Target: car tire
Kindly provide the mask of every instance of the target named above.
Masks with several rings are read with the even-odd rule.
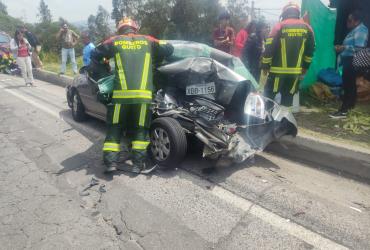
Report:
[[[87,118],[84,107],[81,100],[80,96],[79,96],[77,91],[73,91],[72,93],[71,102],[72,115],[73,119],[77,122],[81,122],[86,120]]]
[[[161,166],[168,168],[175,168],[184,158],[186,154],[187,150],[187,140],[186,135],[184,130],[178,121],[172,118],[166,117],[155,119],[152,123],[150,133],[151,143],[149,149],[149,153],[155,163]]]

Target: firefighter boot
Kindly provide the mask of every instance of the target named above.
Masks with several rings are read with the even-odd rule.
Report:
[[[114,152],[104,151],[103,154],[103,160],[106,167],[105,173],[109,173],[113,172],[118,168],[118,164],[120,156],[120,153],[118,152]]]

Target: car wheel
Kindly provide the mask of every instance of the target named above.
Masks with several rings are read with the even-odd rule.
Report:
[[[85,110],[81,100],[77,92],[78,91],[73,91],[71,101],[71,106],[73,119],[78,122],[82,122],[82,121],[86,120],[87,116],[85,112]]]
[[[165,118],[161,118],[155,119],[152,123],[150,134],[151,140],[150,150],[149,150],[153,160],[158,164],[165,167],[170,168],[175,168],[182,161],[186,154],[187,148],[187,140],[184,129],[181,126],[178,121],[172,118],[167,117]]]

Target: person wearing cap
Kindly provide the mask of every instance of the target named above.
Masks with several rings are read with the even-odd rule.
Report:
[[[230,54],[232,51],[234,45],[235,39],[235,33],[234,29],[230,26],[230,17],[229,13],[225,12],[219,15],[219,26],[214,30],[213,35],[214,44],[215,48]]]
[[[91,58],[90,60],[91,54],[91,53],[95,48],[95,46],[91,41],[90,37],[88,33],[83,33],[82,36],[82,41],[84,45],[83,52],[83,62],[84,66],[88,66],[90,64]]]
[[[281,105],[286,107],[291,108],[293,104],[293,97],[298,92],[300,80],[311,64],[315,47],[315,42],[313,30],[303,19],[300,19],[300,7],[297,3],[291,2],[283,8],[280,22],[274,26],[265,44],[265,51],[263,54],[261,66],[263,70],[264,77],[269,73],[265,89],[265,96],[272,99],[279,93],[281,94]]]
[[[153,68],[155,63],[159,63],[166,57],[172,55],[173,51],[173,47],[169,44],[160,41],[150,36],[138,34],[139,28],[135,21],[129,18],[125,18],[118,23],[117,30],[118,35],[110,38],[99,45],[92,53],[91,60],[98,62],[111,58],[115,58],[115,77],[114,88],[110,104],[107,105],[107,128],[106,137],[103,148],[103,159],[106,166],[106,173],[112,172],[117,169],[138,174],[143,174],[151,172],[156,166],[151,165],[147,158],[147,148],[149,144],[149,131],[151,120],[151,113],[150,109],[154,87],[153,86]],[[121,138],[123,131],[128,129],[133,133],[130,139],[131,150],[127,160],[120,162]]]
[[[78,41],[79,37],[75,32],[69,29],[68,24],[64,23],[59,31],[56,36],[61,45],[62,48],[61,53],[62,60],[60,74],[61,75],[65,74],[66,69],[66,65],[68,57],[70,58],[72,65],[72,67],[74,74],[77,74],[77,65],[75,57],[75,52],[74,48]]]

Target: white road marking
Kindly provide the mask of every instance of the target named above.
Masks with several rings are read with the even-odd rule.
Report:
[[[61,119],[59,112],[56,111],[50,108],[49,108],[45,105],[30,99],[30,97],[16,92],[16,91],[10,89],[6,89],[5,87],[0,85],[0,88],[4,90],[6,92],[28,103],[45,112],[59,119]]]
[[[326,249],[337,250],[348,249],[346,247],[332,241],[306,228],[269,211],[249,201],[238,196],[227,190],[217,186],[214,186],[211,192],[213,195],[240,209],[253,215],[267,223],[301,240],[310,244],[319,249]],[[7,89],[0,85],[0,88],[9,93],[30,104],[59,119],[61,119],[59,113],[38,102],[31,100],[30,97],[20,94],[13,90]],[[194,176],[188,173],[193,178],[198,178]],[[203,181],[209,182],[208,181],[201,179]]]
[[[329,249],[333,250],[340,249],[349,249],[343,246],[328,239],[316,233],[309,230],[304,227],[284,218],[265,209],[260,206],[253,204],[253,203],[238,196],[229,191],[217,186],[212,189],[211,193],[219,198],[240,209],[253,215],[267,223],[305,242],[310,244],[319,249]]]

